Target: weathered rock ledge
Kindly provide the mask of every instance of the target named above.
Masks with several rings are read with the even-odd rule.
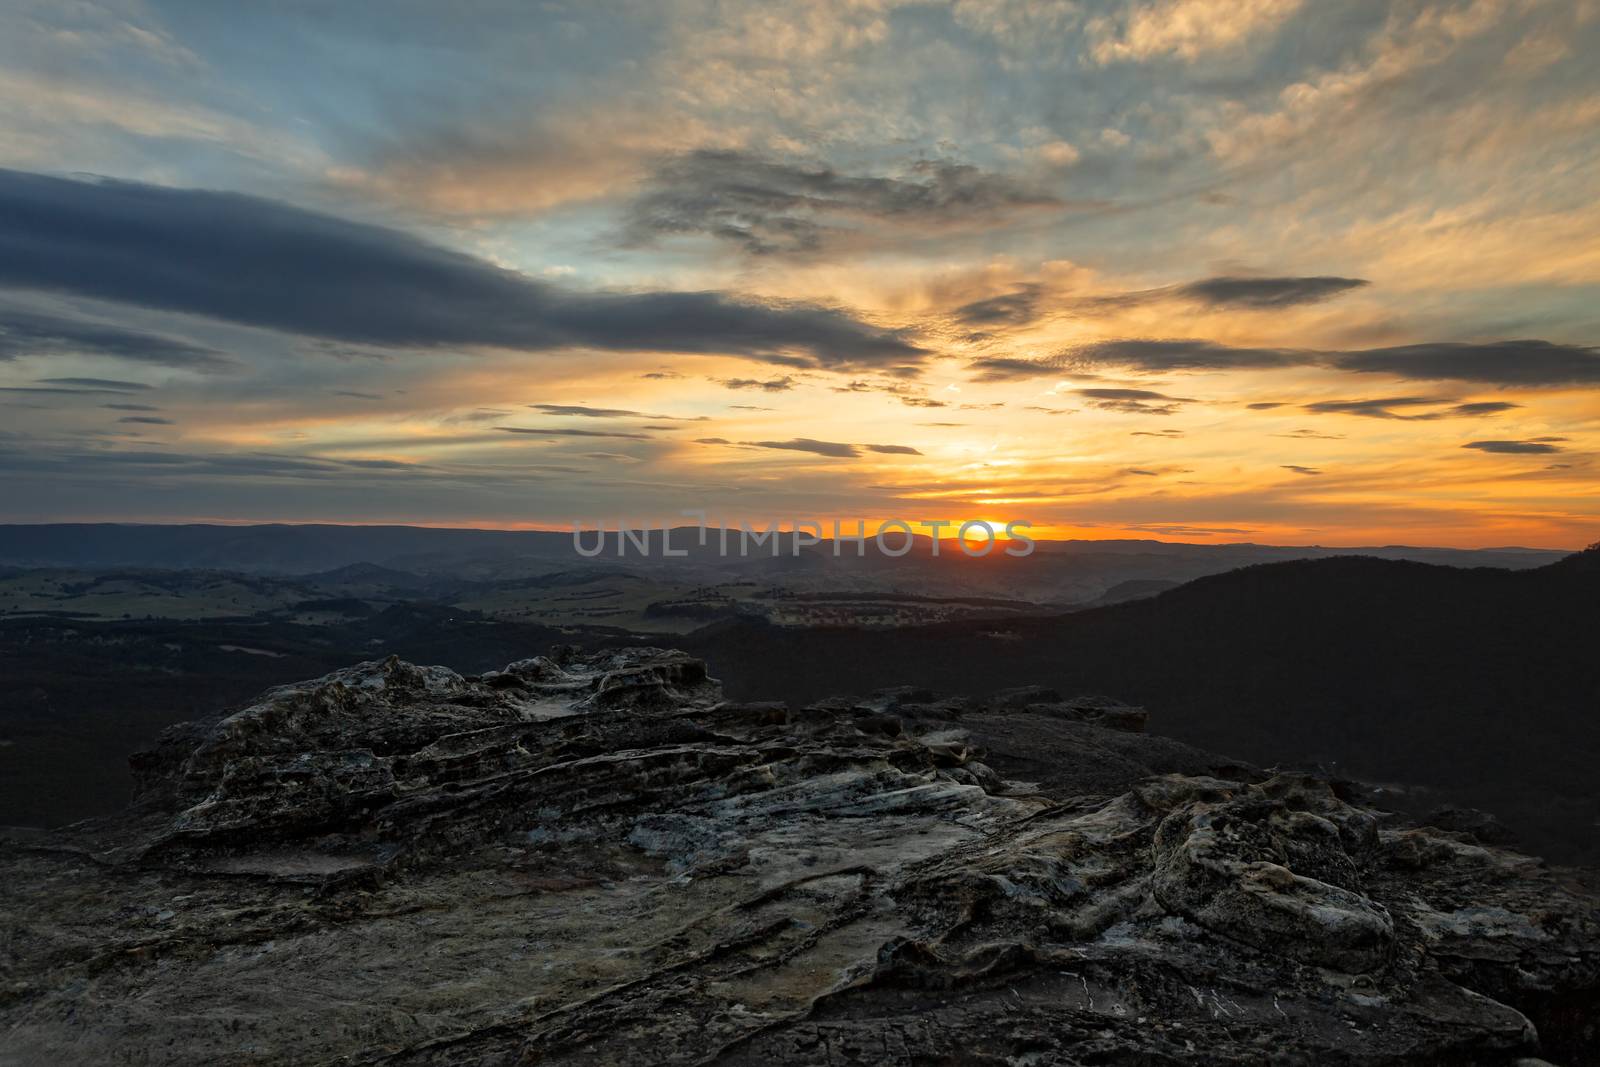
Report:
[[[1578,878],[1454,830],[1403,825],[1352,784],[1258,770],[1142,733],[1143,710],[1025,687],[975,701],[904,689],[801,708],[724,702],[702,663],[674,652],[631,650],[588,657],[562,651],[474,679],[389,659],[268,692],[255,705],[212,723],[178,726],[134,760],[139,796],[126,815],[0,843],[0,1064],[976,1063],[981,1064],[1495,1064],[1595,1061],[1600,1041],[1600,903]]]

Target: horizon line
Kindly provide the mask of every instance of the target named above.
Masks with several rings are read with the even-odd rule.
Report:
[[[553,526],[533,524],[501,525],[462,525],[421,522],[378,522],[307,520],[242,520],[209,518],[165,520],[65,520],[0,522],[0,529],[58,527],[147,527],[151,528],[208,527],[245,529],[258,528],[412,529],[444,532],[573,534],[572,524]],[[1046,544],[1138,542],[1206,548],[1253,547],[1297,549],[1419,549],[1468,552],[1512,551],[1577,553],[1589,545],[1546,547],[1510,544],[1492,544],[1468,546],[1397,542],[1316,543],[1285,543],[1266,541],[1190,541],[1125,530],[1118,536],[1050,536],[1042,532],[1053,527],[1041,525],[1027,527],[1031,541]],[[581,532],[592,537],[597,531],[615,537],[616,529],[601,531],[586,525]],[[669,527],[673,531],[699,531],[699,525],[693,523]],[[997,540],[1004,540],[1004,523],[993,523]],[[920,542],[934,540],[927,532],[913,532],[913,537]],[[792,524],[780,524],[779,534],[793,534]],[[940,541],[959,540],[954,532],[941,534]],[[647,532],[659,533],[663,527],[653,523]],[[824,536],[816,544],[830,544],[834,538]],[[862,518],[863,523],[884,521]],[[714,524],[706,527],[709,531],[719,528]],[[730,533],[739,528],[730,525]]]

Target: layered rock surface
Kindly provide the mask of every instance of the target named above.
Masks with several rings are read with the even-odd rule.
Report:
[[[585,657],[565,650],[474,679],[389,659],[280,689],[220,721],[175,728],[134,761],[140,795],[127,815],[0,845],[0,1064],[338,1064],[672,1063],[1357,1064],[1595,1062],[1600,1004],[1600,908],[1578,878],[1453,830],[1401,825],[1355,785],[1246,767],[1143,733],[1143,710],[1026,687],[975,701],[904,689],[803,707],[725,703],[703,664],[678,653],[635,649]]]

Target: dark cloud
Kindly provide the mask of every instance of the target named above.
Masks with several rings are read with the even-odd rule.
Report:
[[[1239,348],[1199,339],[1154,340],[1126,339],[1091,343],[1036,364],[1025,361],[997,361],[991,380],[1041,375],[1060,368],[1116,366],[1158,373],[1179,370],[1287,367],[1301,365],[1322,366],[1362,373],[1381,373],[1412,380],[1455,381],[1514,386],[1545,387],[1600,384],[1600,350],[1591,347],[1557,344],[1540,340],[1523,340],[1476,344],[1434,343],[1356,351],[1318,351],[1290,348]]]
[[[923,455],[918,450],[909,446],[886,444],[868,444],[860,445],[803,438],[796,438],[785,441],[750,441],[736,442],[741,447],[803,452],[833,458],[849,458],[858,457],[862,451],[884,454]],[[736,443],[720,438],[702,438],[696,443],[728,445]]]
[[[1152,404],[1144,401],[1126,400],[1093,400],[1088,403],[1097,409],[1126,414],[1172,415],[1177,412],[1179,404]]]
[[[1270,348],[1237,348],[1199,339],[1124,339],[1096,342],[1076,347],[1064,355],[1071,366],[1118,366],[1156,372],[1187,370],[1284,367],[1306,362],[1305,355],[1288,349]]]
[[[1090,297],[1075,301],[1073,307],[1086,311],[1113,310],[1174,301],[1197,303],[1210,307],[1243,310],[1275,310],[1325,301],[1350,290],[1370,284],[1366,280],[1329,276],[1283,277],[1216,276],[1185,284]]]
[[[1284,402],[1256,402],[1246,405],[1249,410],[1270,410],[1286,406]]]
[[[78,387],[99,391],[134,392],[149,391],[152,387],[146,384],[121,380],[86,377],[53,377],[36,379],[41,384],[56,386]]]
[[[1085,388],[1074,390],[1076,394],[1096,399],[1113,400],[1162,400],[1180,402],[1192,402],[1192,398],[1173,397],[1160,393],[1146,390],[1126,388]]]
[[[145,415],[121,417],[116,422],[126,424],[157,425],[175,425],[174,421],[166,418]]]
[[[137,451],[53,452],[46,455],[15,455],[10,469],[48,472],[51,477],[87,475],[93,478],[109,474],[119,479],[140,476],[160,478],[221,476],[230,480],[242,477],[285,477],[317,481],[344,482],[355,472],[382,475],[392,474],[408,477],[433,469],[424,465],[392,460],[345,459],[265,453],[222,454]]]
[[[26,356],[90,355],[207,372],[225,371],[234,367],[234,361],[208,348],[182,340],[84,320],[70,319],[5,307],[0,310],[0,362]],[[0,250],[0,256],[9,254],[11,222],[5,218],[5,201],[0,191]],[[6,281],[28,270],[28,265],[0,264],[0,281]],[[0,190],[4,189],[5,172],[0,170]]]
[[[1287,433],[1272,435],[1278,437],[1300,439],[1335,440],[1344,440],[1344,435],[1320,433],[1309,429],[1297,429]]]
[[[83,181],[0,169],[0,286],[72,293],[342,342],[405,347],[484,345],[532,351],[570,348],[721,353],[816,366],[917,363],[926,352],[897,333],[868,325],[837,309],[804,304],[743,301],[715,292],[581,292],[562,289],[395,230],[363,224],[255,197],[110,180]]]
[[[1038,316],[1038,305],[1041,291],[1039,286],[1030,284],[1020,287],[1013,292],[971,302],[954,309],[953,317],[968,325],[978,327],[1019,327],[1034,321]]]
[[[768,412],[778,410],[771,407],[756,405],[739,404],[729,405],[729,410],[738,410]]]
[[[1245,277],[1217,276],[1181,286],[1176,290],[1180,296],[1213,306],[1255,309],[1273,309],[1319,302],[1369,284],[1366,280],[1331,276],[1291,277]]]
[[[984,357],[967,363],[967,370],[973,373],[975,382],[997,382],[1030,379],[1059,373],[1059,361],[1052,358],[1033,360],[1011,357]]]
[[[666,418],[666,416],[647,415],[638,411],[628,409],[596,408],[576,405],[532,404],[527,406],[548,414],[600,418],[638,417],[649,418]]]
[[[1168,430],[1148,431],[1133,431],[1130,436],[1145,436],[1167,438],[1180,438],[1184,436],[1184,431],[1169,429]]]
[[[1153,391],[1125,388],[1086,388],[1073,391],[1078,395],[1085,397],[1090,406],[1103,410],[1127,414],[1172,415],[1182,404],[1195,402],[1193,398],[1175,397]]]
[[[787,375],[767,380],[740,378],[710,379],[726,388],[735,390],[754,389],[770,392],[781,392],[793,389],[797,383],[794,377]]]
[[[1137,468],[1127,468],[1122,472],[1127,475],[1158,477],[1160,473],[1152,470]]]
[[[103,409],[132,412],[155,412],[162,409],[156,406],[134,403],[109,403],[100,405]]]
[[[1364,373],[1381,373],[1403,378],[1428,381],[1461,381],[1500,385],[1539,387],[1600,384],[1600,351],[1593,347],[1559,344],[1538,340],[1512,340],[1481,344],[1433,343],[1343,353],[1336,356],[1334,362],[1344,369]]]
[[[657,371],[643,374],[641,378],[648,380],[666,380],[681,379],[684,375],[669,371]]]
[[[1344,414],[1368,417],[1412,421],[1431,421],[1449,418],[1478,418],[1490,416],[1517,408],[1517,404],[1506,402],[1489,402],[1455,403],[1449,398],[1407,396],[1347,401],[1323,401],[1305,405],[1305,410],[1319,414]],[[1439,410],[1404,412],[1393,409],[1437,408]]]
[[[673,421],[709,421],[709,417],[701,416],[692,418],[646,413],[629,409],[599,408],[577,405],[541,404],[527,405],[531,408],[550,415],[608,419],[609,418],[638,418]]]
[[[1521,405],[1509,402],[1473,402],[1455,405],[1448,413],[1454,416],[1465,417],[1477,417],[1488,416],[1519,408]]]
[[[1554,443],[1568,440],[1562,437],[1541,437],[1527,440],[1486,440],[1470,442],[1461,447],[1496,454],[1549,454],[1564,451]]]
[[[831,387],[832,391],[843,393],[861,393],[880,392],[896,397],[903,405],[922,408],[941,408],[947,406],[946,402],[927,397],[921,387],[897,381],[856,379],[850,381],[844,385]]]
[[[513,427],[494,427],[501,432],[527,435],[561,437],[610,438],[640,440],[653,440],[650,434],[622,432],[594,431],[577,429],[531,428]]]
[[[747,446],[769,449],[797,451],[837,458],[857,457],[859,453],[854,445],[845,443],[821,441],[805,438],[797,438],[787,441],[764,441],[744,442]]]
[[[350,390],[334,390],[331,395],[374,401],[378,401],[383,399],[382,395]]]
[[[849,176],[826,166],[807,166],[767,159],[740,151],[702,149],[674,156],[660,163],[629,210],[624,240],[641,246],[672,235],[703,235],[727,242],[755,255],[808,253],[818,250],[833,236],[866,223],[908,226],[917,230],[991,223],[1026,210],[1053,209],[1063,204],[1055,197],[971,165],[937,161],[919,161],[903,177]]]
[[[1281,468],[1301,475],[1312,476],[1319,475],[1323,472],[1319,469],[1305,466],[1285,464]]]
[[[69,388],[61,387],[38,387],[0,386],[0,393],[15,394],[42,394],[76,396],[101,395],[124,395],[123,390]]]
[[[1415,419],[1437,417],[1430,415],[1406,415],[1392,409],[1402,408],[1431,407],[1446,403],[1447,399],[1409,396],[1343,401],[1321,401],[1304,405],[1305,410],[1318,414],[1340,414],[1389,419]]]

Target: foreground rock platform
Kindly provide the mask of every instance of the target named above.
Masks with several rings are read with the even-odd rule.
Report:
[[[633,649],[586,656],[565,649],[476,678],[388,659],[273,691],[220,721],[175,727],[134,762],[139,795],[128,813],[46,834],[11,833],[0,849],[0,1063],[9,1064],[1449,1064],[1586,1063],[1600,1056],[1600,900],[1581,878],[1454,830],[1404,825],[1355,784],[1256,769],[1143,733],[1143,709],[1023,687],[969,700],[904,688],[805,707],[725,702],[703,663],[672,651]]]

